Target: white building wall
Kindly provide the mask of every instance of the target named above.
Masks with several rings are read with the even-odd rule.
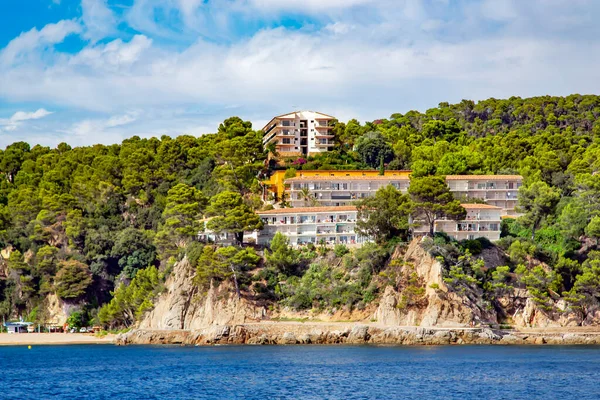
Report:
[[[324,242],[330,246],[339,243],[349,245],[359,245],[370,240],[360,236],[355,230],[356,225],[357,211],[303,211],[293,212],[291,208],[283,212],[258,212],[264,224],[264,229],[258,233],[257,244],[268,245],[276,233],[280,232],[289,238],[290,244],[295,246],[310,243],[317,244]]]

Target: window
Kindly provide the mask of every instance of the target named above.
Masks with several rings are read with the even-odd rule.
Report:
[[[285,144],[290,144],[291,142],[289,138],[284,138],[283,140],[282,138],[282,143]]]

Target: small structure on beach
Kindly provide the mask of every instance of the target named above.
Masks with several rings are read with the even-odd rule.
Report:
[[[33,323],[29,322],[18,321],[16,322],[5,322],[4,325],[8,333],[26,333],[29,331],[30,327],[33,327]]]

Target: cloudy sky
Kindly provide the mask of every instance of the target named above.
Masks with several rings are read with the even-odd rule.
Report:
[[[414,109],[425,110],[441,102],[496,97],[600,93],[600,1],[588,0],[0,0],[0,147],[19,140],[53,146],[63,141],[76,145],[118,142],[131,135],[148,136],[213,133],[221,120],[236,114],[260,128],[271,116],[297,109],[312,109],[347,119],[371,120]]]

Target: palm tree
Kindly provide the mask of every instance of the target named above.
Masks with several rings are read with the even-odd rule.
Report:
[[[304,187],[305,188],[302,188],[299,195],[300,199],[304,201],[304,205],[307,206],[314,207],[318,205],[319,203],[316,198],[310,191],[308,188]]]

